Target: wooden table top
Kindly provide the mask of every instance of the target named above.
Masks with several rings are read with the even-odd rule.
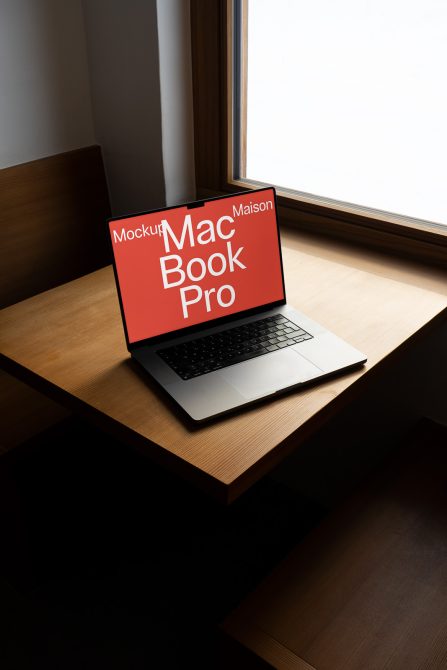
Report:
[[[146,377],[131,364],[125,342],[112,268],[108,267],[4,309],[0,314],[0,344],[3,368],[70,407],[85,413],[109,431],[137,446],[153,458],[197,484],[222,501],[230,502],[282,460],[326,420],[359,393],[373,372],[391,361],[415,336],[447,316],[447,295],[377,274],[366,263],[367,271],[326,257],[315,248],[313,253],[301,249],[295,233],[286,230],[282,235],[284,266],[288,302],[368,355],[368,364],[362,369],[248,409],[200,428],[189,426]]]

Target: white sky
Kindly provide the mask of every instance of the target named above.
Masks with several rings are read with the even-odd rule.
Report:
[[[249,0],[247,177],[267,183],[447,225],[447,0],[324,0]]]

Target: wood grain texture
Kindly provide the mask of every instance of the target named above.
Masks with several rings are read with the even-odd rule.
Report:
[[[270,637],[292,654],[303,658],[318,670],[444,670],[447,664],[447,534],[445,522],[447,507],[445,476],[447,465],[447,428],[426,428],[417,436],[415,449],[409,449],[409,443],[400,454],[397,465],[329,517],[301,544],[288,557],[228,619],[224,626],[228,633],[264,658],[264,652],[256,637]],[[276,667],[270,655],[266,660]]]
[[[105,265],[109,260],[106,220],[110,210],[100,147],[95,146],[61,154],[0,170],[0,224],[2,235],[0,258],[2,281],[0,285],[0,305],[9,305]],[[0,437],[0,453],[13,447],[68,415],[66,410],[46,397],[2,372],[0,376],[0,399],[2,410]]]
[[[226,22],[226,14],[227,8],[225,2],[204,0],[191,0],[192,81],[193,85],[194,130],[196,178],[196,183],[210,187],[217,183],[221,186],[222,172],[226,167],[222,162],[222,157],[218,152],[218,147],[227,142],[226,119],[223,82],[220,77],[221,61],[226,55],[226,43],[221,32],[221,24]],[[212,90],[208,88],[208,82],[213,82]]]
[[[2,238],[0,261],[3,277],[0,290],[0,306],[6,306],[103,266],[110,261],[107,233],[106,220],[110,213],[109,203],[100,147],[94,146],[61,154],[0,170],[0,223]]]
[[[279,670],[316,670],[316,669],[259,627],[251,625],[250,620],[244,616],[238,617],[235,613],[225,624],[225,633],[242,644],[259,658],[269,664],[269,667]],[[233,659],[228,659],[224,667],[233,668]],[[257,667],[253,661],[253,668]]]
[[[112,269],[103,269],[4,310],[0,317],[1,332],[0,341],[4,367],[73,407],[87,411],[107,428],[141,447],[150,456],[164,462],[227,502],[234,499],[295,449],[326,420],[357,395],[372,376],[392,362],[393,358],[427,327],[446,317],[447,297],[410,284],[382,277],[345,264],[300,251],[296,233],[284,232],[283,249],[288,302],[345,339],[369,357],[365,368],[254,407],[199,429],[188,427],[156,389],[130,365],[124,339]]]
[[[227,166],[226,177],[222,185],[225,190],[225,185],[233,183],[236,175],[241,179],[245,179],[246,175],[247,151],[247,103],[248,81],[248,15],[249,9],[248,0],[241,0],[240,6],[241,70],[240,74],[239,109],[239,118],[233,113],[235,100],[235,85],[232,77],[227,77],[225,83],[225,96],[226,106],[225,113],[226,147]],[[234,58],[235,46],[234,41],[236,37],[234,29],[234,4],[230,2],[227,6],[226,22],[222,27],[222,32],[226,45],[226,72],[234,72]],[[238,158],[235,154],[234,140],[235,129],[239,125],[240,152]],[[247,187],[242,182],[239,190],[243,190]],[[200,153],[197,161],[200,163]]]

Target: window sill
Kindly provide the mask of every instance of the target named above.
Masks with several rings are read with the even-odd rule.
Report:
[[[305,209],[298,209],[285,203],[285,199],[278,196],[278,212],[280,223],[285,229],[293,231],[304,240],[314,240],[316,247],[323,249],[345,250],[349,257],[357,257],[361,259],[377,258],[376,267],[388,266],[391,268],[408,267],[407,276],[415,275],[416,279],[410,282],[418,285],[418,276],[438,277],[435,284],[442,287],[441,293],[446,293],[447,265],[447,234],[399,225],[392,223],[366,219],[365,225],[354,221],[355,215],[343,220],[340,215],[335,219],[316,212],[316,205],[310,205]],[[241,182],[234,182],[221,190],[199,187],[197,191],[197,198],[203,199],[220,196],[232,192],[239,192],[246,189],[247,185]],[[362,262],[354,267],[362,268]]]
[[[388,252],[369,248],[363,245],[322,235],[318,235],[305,230],[299,230],[296,226],[282,223],[281,228],[281,241],[283,246],[326,260],[357,269],[386,278],[394,280],[441,294],[447,295],[447,269],[416,260],[400,257]]]

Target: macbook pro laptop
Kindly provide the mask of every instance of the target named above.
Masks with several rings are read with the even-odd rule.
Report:
[[[269,187],[109,220],[109,225],[114,259],[114,268],[128,350],[131,355],[195,422],[200,422],[263,399],[363,364],[367,358],[347,343],[286,303],[282,258],[274,188]]]

